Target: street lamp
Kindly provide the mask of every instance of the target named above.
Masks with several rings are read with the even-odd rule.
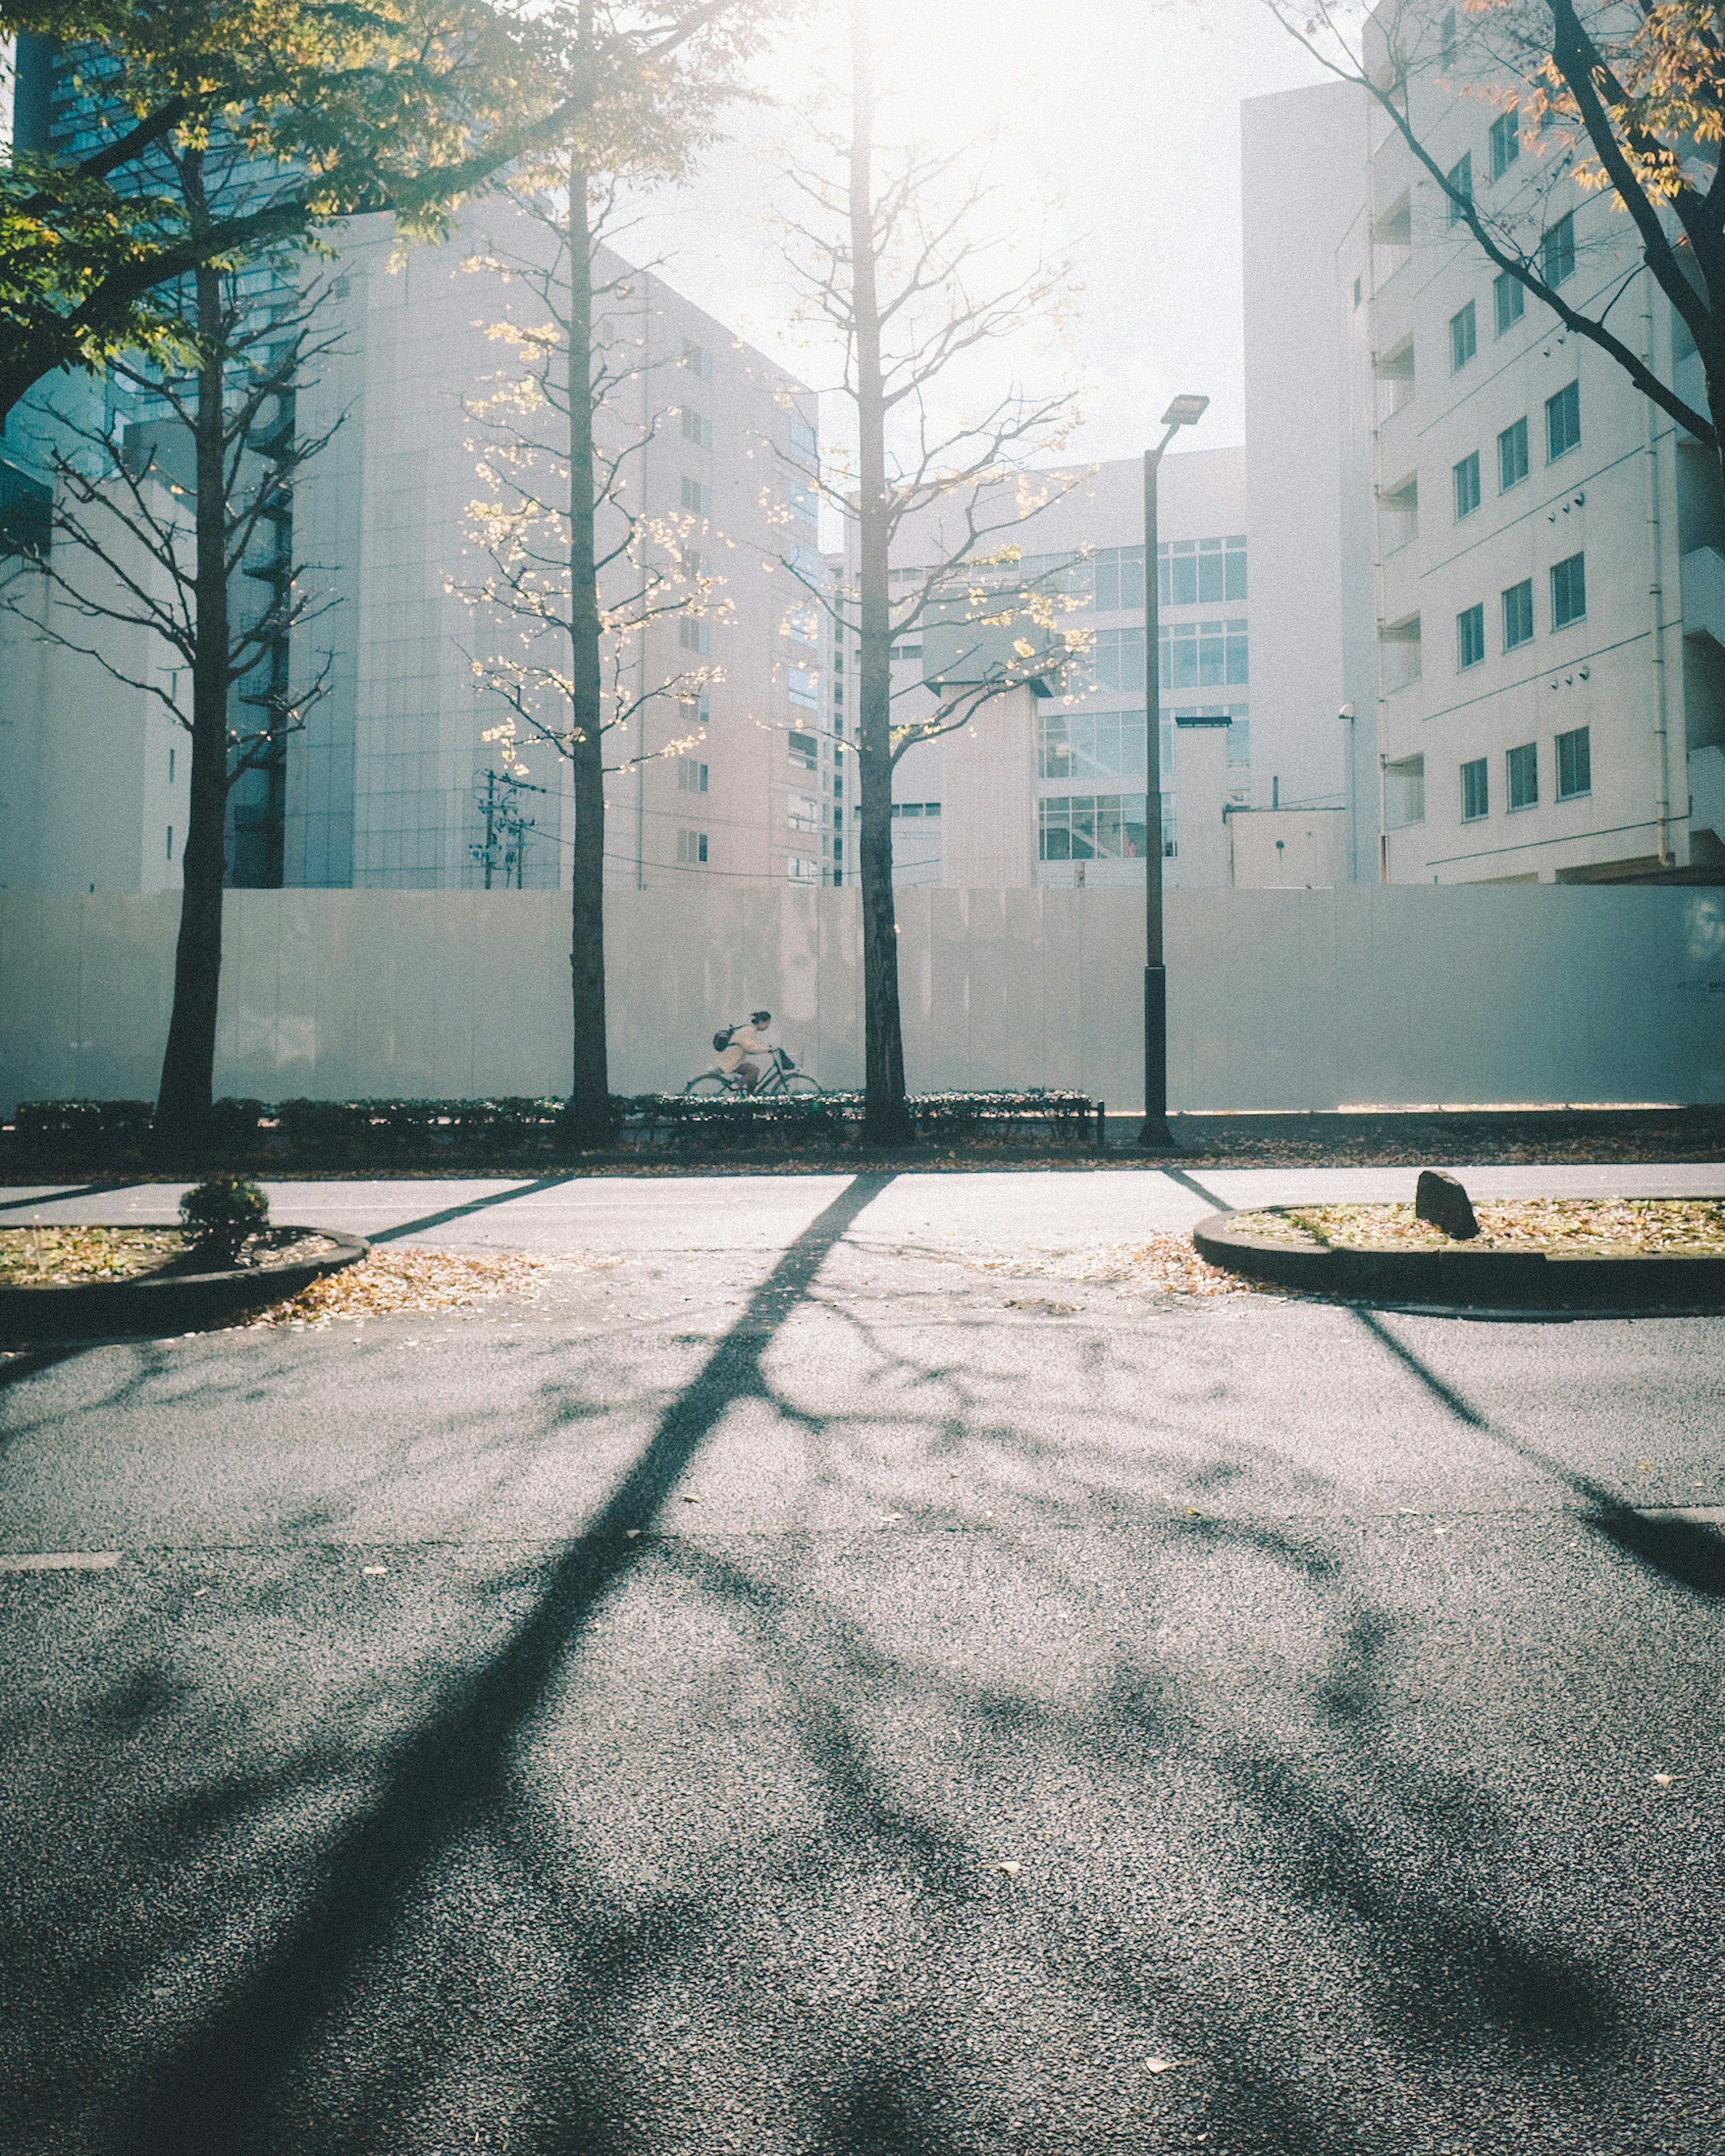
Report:
[[[1186,393],[1174,398],[1162,418],[1166,431],[1160,443],[1144,454],[1145,676],[1147,733],[1146,964],[1144,979],[1144,1120],[1137,1142],[1142,1149],[1167,1151],[1174,1147],[1167,1118],[1167,1010],[1163,911],[1163,841],[1161,803],[1158,623],[1158,480],[1160,459],[1180,428],[1196,424],[1208,407],[1208,397]]]

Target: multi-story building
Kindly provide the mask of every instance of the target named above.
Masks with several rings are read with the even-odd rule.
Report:
[[[993,886],[1142,883],[1147,846],[1142,463],[1133,459],[1031,474],[1027,488],[1040,503],[1016,515],[1002,511],[1028,491],[1018,480],[978,506],[990,557],[1012,544],[1019,557],[998,575],[1044,586],[1056,596],[1059,625],[1086,632],[1087,650],[1044,696],[1020,689],[981,706],[963,728],[908,749],[894,771],[895,880]],[[1249,803],[1253,767],[1245,454],[1235,448],[1168,455],[1160,472],[1159,558],[1162,828],[1168,883],[1209,886],[1230,881],[1226,810]],[[934,507],[902,528],[891,588],[896,596],[918,592],[947,553],[942,526],[967,514],[968,504]],[[940,711],[939,695],[923,685],[923,642],[911,630],[894,646],[895,719],[901,724]]]
[[[552,262],[550,235],[524,213],[497,200],[470,213],[449,244],[398,254],[386,219],[356,219],[333,264],[318,335],[336,343],[297,393],[297,427],[328,444],[296,476],[289,531],[302,586],[328,603],[297,631],[280,671],[295,686],[325,678],[267,788],[243,782],[230,829],[230,881],[428,889],[502,883],[553,887],[567,880],[573,814],[563,758],[524,726],[511,757],[490,735],[509,716],[510,660],[524,655],[520,624],[482,597],[491,564],[479,543],[475,502],[506,496],[509,470],[556,496],[557,416],[547,406],[487,416],[485,400],[524,369],[506,332],[545,318],[533,272]],[[655,276],[603,252],[598,267],[609,388],[598,429],[617,475],[603,539],[602,603],[645,627],[612,637],[606,688],[619,723],[607,734],[607,876],[620,885],[680,888],[706,876],[819,881],[841,847],[822,795],[832,776],[820,622],[807,588],[823,582],[811,475],[819,459],[814,398]],[[157,699],[110,683],[93,660],[52,647],[16,618],[0,629],[12,683],[0,743],[0,885],[136,890],[176,886],[189,749]],[[0,476],[8,529],[39,511],[44,473],[30,449],[54,416],[40,407],[8,433]],[[521,426],[538,445],[526,467],[495,455],[506,427]],[[51,392],[101,408],[103,388],[79,381]],[[568,723],[543,686],[527,700],[551,725]],[[138,409],[129,423],[161,435],[160,414]],[[130,672],[172,662],[141,650]]]
[[[1360,87],[1336,85],[1255,101],[1245,109],[1248,437],[1255,520],[1286,523],[1304,491],[1312,542],[1303,572],[1338,707],[1344,805],[1376,843],[1378,874],[1394,881],[1717,880],[1725,858],[1725,521],[1716,462],[1638,393],[1606,354],[1569,333],[1512,277],[1495,274],[1450,203]],[[1614,304],[1613,322],[1661,375],[1702,403],[1698,365],[1612,196],[1580,190],[1513,102],[1515,88],[1433,11],[1429,64],[1413,77],[1411,124],[1452,183],[1488,203],[1584,312]],[[1252,235],[1287,233],[1290,198],[1300,203],[1307,244],[1253,251]],[[1295,434],[1285,394],[1291,372],[1310,424]],[[1361,747],[1376,762],[1363,799]]]
[[[522,424],[484,408],[521,368],[500,326],[530,327],[545,315],[532,270],[551,262],[549,235],[524,213],[495,202],[470,213],[454,243],[396,260],[383,219],[359,221],[340,259],[345,349],[310,402],[307,424],[347,414],[308,481],[301,522],[308,558],[336,563],[332,690],[290,752],[289,880],[422,888],[495,880],[553,886],[566,877],[573,813],[562,758],[523,728],[516,742],[526,785],[498,780],[499,753],[482,738],[507,717],[508,661],[524,651],[519,624],[479,597],[491,567],[477,544],[476,501],[511,498],[499,438]],[[817,457],[814,398],[664,282],[602,249],[596,270],[605,367],[616,382],[599,417],[602,455],[616,459],[614,508],[602,522],[602,602],[646,627],[612,638],[606,685],[616,724],[606,734],[608,876],[618,884],[669,888],[709,875],[815,879],[821,853],[813,795],[824,697],[819,613],[803,586],[822,582],[811,473]],[[562,481],[556,411],[539,408],[527,483],[554,490]],[[552,727],[568,720],[542,691],[533,706]],[[476,469],[488,451],[503,484],[489,485]]]

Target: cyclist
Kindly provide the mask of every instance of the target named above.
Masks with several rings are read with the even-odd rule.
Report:
[[[762,1067],[751,1058],[772,1053],[764,1033],[773,1017],[768,1010],[752,1012],[747,1024],[729,1027],[721,1049],[716,1041],[717,1067],[728,1076],[742,1083],[743,1091],[752,1093],[760,1081]]]

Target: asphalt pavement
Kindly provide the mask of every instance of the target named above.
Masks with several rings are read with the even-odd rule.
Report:
[[[271,1188],[275,1217],[446,1247],[588,1251],[611,1262],[548,1274],[536,1298],[300,1332],[257,1329],[18,1357],[0,1366],[1,2148],[7,2156],[685,2156],[1088,2155],[1096,2150],[1715,2156],[1725,2145],[1721,1800],[1725,1794],[1725,1320],[1489,1323],[1382,1313],[1255,1294],[1189,1301],[1045,1265],[1235,1204],[1411,1194],[1412,1169],[296,1184]],[[1463,1170],[1471,1190],[1719,1193],[1719,1167]],[[172,1219],[176,1189],[8,1194],[0,1219]]]

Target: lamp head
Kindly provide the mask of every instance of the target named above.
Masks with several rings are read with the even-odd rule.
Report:
[[[1341,719],[1351,721],[1355,718],[1355,709],[1351,704],[1342,706],[1337,716]]]
[[[1163,417],[1161,424],[1167,427],[1194,425],[1202,417],[1210,400],[1205,396],[1195,394],[1183,394],[1174,397]]]

